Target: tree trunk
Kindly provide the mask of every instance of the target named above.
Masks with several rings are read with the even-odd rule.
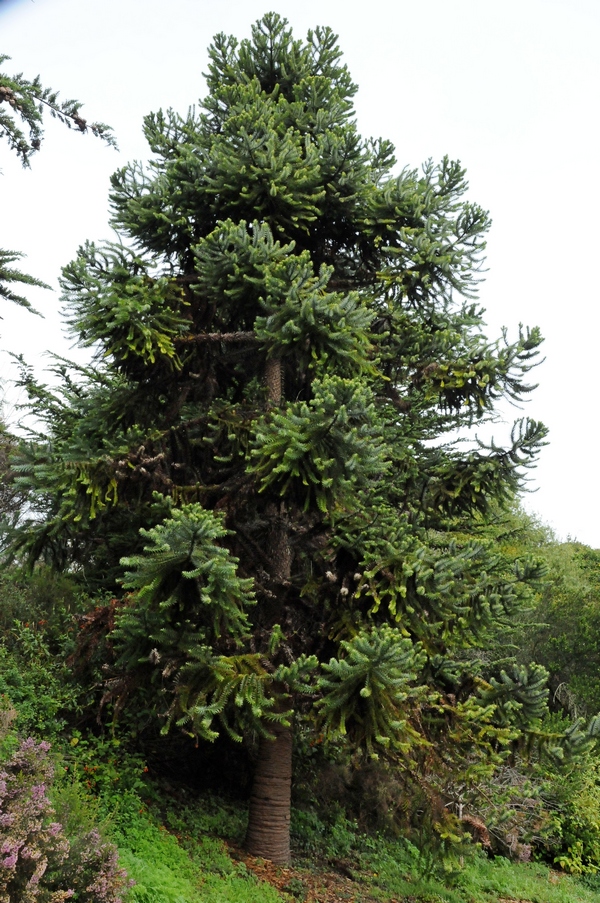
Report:
[[[272,579],[277,583],[283,585],[289,584],[291,572],[291,552],[285,502],[282,500],[277,503],[273,501],[266,506],[266,513],[270,522],[269,539],[270,552],[272,564],[270,570]],[[273,357],[266,360],[264,375],[264,381],[267,388],[267,404],[269,408],[281,405],[283,397],[283,370],[281,358]]]
[[[268,727],[270,731],[276,738],[272,740],[261,738],[249,810],[249,820],[245,844],[247,850],[250,854],[270,860],[279,865],[287,865],[291,862],[290,845],[290,817],[292,762],[292,729],[277,725]]]
[[[265,366],[264,379],[267,390],[268,402],[268,406],[277,406],[281,404],[283,393],[283,380],[282,363],[280,358],[273,357],[268,359]]]
[[[250,801],[248,827],[244,846],[250,854],[270,860],[279,865],[287,865],[291,862],[290,845],[290,819],[292,764],[292,728],[267,723],[266,727],[275,739],[260,738],[259,750]],[[292,555],[290,544],[285,502],[273,500],[266,505],[266,514],[270,523],[268,536],[269,554],[271,562],[270,573],[272,584],[276,592],[289,585],[291,575]],[[267,390],[267,404],[269,408],[280,405],[283,397],[283,382],[282,363],[280,358],[271,358],[266,362],[264,379]]]
[[[266,505],[265,512],[270,522],[270,526],[268,538],[271,564],[269,569],[271,580],[280,587],[289,585],[291,577],[292,553],[289,537],[289,529],[285,504],[282,500],[279,504],[271,502]]]

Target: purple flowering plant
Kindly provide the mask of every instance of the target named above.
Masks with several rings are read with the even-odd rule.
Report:
[[[39,742],[30,737],[23,741],[0,770],[0,903],[63,903],[68,900],[78,903],[124,903],[123,894],[131,884],[124,870],[119,868],[116,848],[103,840],[97,829],[88,830],[84,837],[68,838],[61,823],[54,820],[55,812],[47,792],[54,778],[54,769],[49,754],[50,744],[44,741]]]

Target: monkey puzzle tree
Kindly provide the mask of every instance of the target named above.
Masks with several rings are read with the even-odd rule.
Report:
[[[24,370],[23,381],[48,430],[23,450],[21,483],[29,489],[32,517],[16,538],[16,547],[61,566],[77,563],[89,582],[127,589],[114,635],[119,668],[153,684],[168,719],[197,738],[213,739],[221,728],[237,739],[252,732],[260,741],[247,842],[251,851],[281,863],[289,859],[289,812],[293,713],[302,713],[326,736],[345,736],[356,749],[405,757],[453,727],[452,744],[465,750],[512,738],[510,712],[521,712],[520,728],[539,717],[539,705],[526,706],[528,669],[495,684],[478,682],[461,650],[478,642],[494,619],[510,616],[535,573],[523,562],[512,562],[485,538],[485,523],[513,493],[546,434],[541,424],[518,420],[507,448],[457,443],[457,429],[486,420],[498,398],[521,399],[540,338],[536,330],[490,343],[482,333],[482,312],[473,302],[489,222],[484,210],[464,199],[467,187],[461,165],[448,160],[397,173],[390,143],[361,139],[353,119],[353,85],[331,30],[319,28],[296,41],[282,18],[269,13],[243,42],[219,34],[209,50],[208,94],[198,113],[158,112],[145,118],[145,131],[153,156],[147,168],[135,162],[112,179],[114,222],[123,243],[84,247],[62,275],[69,323],[76,340],[96,353],[95,365],[75,371],[59,360],[63,389],[52,393]],[[536,671],[533,692],[542,700]]]

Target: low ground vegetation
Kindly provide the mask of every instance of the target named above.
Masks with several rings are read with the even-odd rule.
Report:
[[[245,752],[232,742],[215,757],[238,777],[227,781],[211,759],[211,747],[190,752],[191,742],[130,725],[125,711],[116,723],[111,712],[104,712],[98,724],[98,698],[68,663],[91,602],[68,580],[56,581],[39,573],[32,579],[9,573],[2,580],[4,607],[0,664],[2,745],[0,755],[1,881],[5,900],[57,902],[67,898],[89,903],[190,903],[206,899],[223,903],[390,901],[405,903],[494,903],[499,900],[587,903],[600,900],[600,792],[600,762],[593,751],[570,769],[534,756],[503,766],[479,791],[481,818],[463,819],[426,809],[433,799],[384,762],[352,763],[340,748],[304,739],[299,729],[295,754],[298,774],[291,830],[294,867],[284,868],[248,855],[242,850],[247,818],[248,767],[244,765]],[[41,875],[35,891],[25,889],[37,870]],[[184,756],[189,770],[177,768]]]

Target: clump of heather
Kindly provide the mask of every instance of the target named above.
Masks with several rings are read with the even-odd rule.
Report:
[[[114,845],[103,840],[97,828],[70,840],[69,855],[58,871],[58,877],[62,886],[76,889],[72,903],[122,903],[122,892],[135,882],[128,880],[125,870],[119,867],[117,850]]]
[[[62,832],[62,826],[52,820],[53,810],[46,790],[53,777],[53,768],[48,756],[50,745],[45,742],[37,743],[30,738],[22,742],[0,774],[0,900],[4,903],[28,903],[32,901],[57,903],[75,895],[73,887],[48,893],[44,886],[44,878],[50,862],[58,868],[67,859],[70,844]]]
[[[62,825],[54,820],[55,812],[48,796],[48,789],[54,777],[54,770],[49,755],[50,743],[25,739],[0,772],[0,903],[63,903],[69,899],[74,903],[123,903],[122,893],[130,884],[124,871],[118,867],[117,854],[114,846],[103,841],[95,829],[72,841],[65,835]]]

